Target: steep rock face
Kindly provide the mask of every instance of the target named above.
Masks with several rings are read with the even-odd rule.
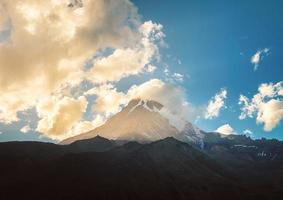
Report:
[[[187,122],[184,128],[176,137],[178,139],[185,142],[193,143],[197,145],[198,145],[202,150],[204,146],[204,142],[203,140],[205,136],[205,132],[200,129],[189,122]]]
[[[142,142],[159,140],[168,137],[172,136],[182,141],[189,142],[202,143],[198,140],[202,140],[202,132],[198,128],[194,127],[191,123],[187,122],[185,129],[181,131],[172,125],[167,118],[163,116],[160,112],[163,108],[163,105],[155,101],[150,100],[134,99],[120,112],[110,118],[105,124],[90,131],[67,139],[62,141],[61,144],[69,144],[75,141],[80,140],[87,139],[100,135],[107,138],[119,140],[140,141]]]

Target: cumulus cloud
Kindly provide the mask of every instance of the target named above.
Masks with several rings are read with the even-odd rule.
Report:
[[[19,130],[23,133],[27,133],[31,131],[32,131],[31,127],[28,125],[24,126]]]
[[[82,115],[85,111],[88,103],[85,97],[82,96],[77,99],[72,98],[68,97],[62,97],[64,98],[56,97],[46,99],[40,102],[39,103],[36,108],[39,116],[41,118],[39,122],[36,130],[42,133],[46,136],[53,139],[63,139],[69,136],[67,133],[73,128],[73,126],[81,120]]]
[[[156,68],[150,64],[154,60],[159,60],[159,49],[157,44],[161,42],[161,44],[165,36],[162,30],[162,25],[151,22],[153,21],[148,21],[139,26],[139,31],[141,38],[133,47],[129,48],[119,48],[115,50],[112,54],[106,57],[99,57],[95,59],[92,69],[90,71],[90,77],[93,82],[102,82],[117,81],[124,77],[137,74],[143,71],[147,71],[152,72]]]
[[[181,116],[186,116],[187,111],[186,107],[189,107],[189,103],[186,101],[185,97],[185,93],[184,89],[173,84],[167,83],[164,82],[158,79],[152,79],[140,85],[134,85],[128,90],[127,95],[128,99],[138,98],[149,99],[154,100],[159,102],[169,109],[170,109],[173,114],[178,114]]]
[[[151,73],[157,69],[154,63],[160,61],[159,48],[165,45],[162,25],[149,21],[141,23],[136,7],[128,0],[94,0],[74,1],[74,0],[50,1],[26,0],[26,1],[14,0],[14,1],[4,0],[0,2],[0,32],[9,28],[9,40],[0,41],[0,122],[8,124],[19,120],[19,113],[36,107],[37,114],[40,119],[36,130],[53,139],[62,139],[65,132],[67,135],[74,134],[83,127],[86,128],[96,126],[107,117],[120,110],[119,109],[129,99],[128,94],[119,92],[115,89],[114,83],[130,75],[136,75],[141,73]],[[95,106],[92,108],[95,116],[103,113],[103,120],[86,121],[81,119],[82,113],[85,112],[87,101],[85,97],[79,95],[85,93],[86,96],[91,94],[85,93],[86,88],[81,87],[83,83],[88,82],[93,87],[92,94],[96,95]],[[112,50],[112,54],[96,56],[100,50],[108,48]],[[72,93],[74,88],[80,88],[82,91]],[[85,67],[87,61],[92,60],[92,65]]]
[[[236,134],[236,133],[232,127],[228,124],[225,124],[221,126],[216,129],[215,132],[221,133],[221,134],[225,135]]]
[[[220,110],[224,108],[225,108],[225,100],[227,97],[227,90],[225,89],[221,89],[221,91],[219,92],[210,100],[206,109],[205,118],[208,119],[212,119],[219,116]]]
[[[87,132],[94,129],[95,128],[100,126],[103,125],[106,119],[106,118],[101,115],[96,115],[95,119],[91,121],[81,121],[75,124],[72,128],[68,133],[68,136],[72,136],[77,135],[82,133]]]
[[[242,120],[248,117],[252,119],[256,115],[256,122],[260,124],[264,124],[264,131],[270,131],[278,125],[283,118],[283,102],[282,98],[283,94],[283,82],[276,83],[265,83],[260,85],[258,89],[258,93],[254,95],[251,99],[241,94],[239,100],[239,104],[241,107],[241,113],[239,117]]]
[[[94,88],[86,92],[86,95],[96,95],[97,98],[93,106],[93,110],[102,114],[109,116],[121,110],[123,106],[127,104],[131,99],[138,98],[154,100],[164,105],[164,107],[161,111],[162,115],[169,119],[170,123],[179,129],[183,129],[185,124],[187,120],[193,121],[197,116],[201,114],[202,109],[194,107],[187,101],[185,97],[185,93],[184,89],[175,85],[168,83],[166,83],[158,79],[152,79],[140,85],[133,85],[128,91],[124,92],[120,92],[112,85],[105,85],[98,88]]]
[[[265,49],[258,50],[251,58],[251,62],[254,66],[254,71],[256,71],[257,70],[261,60],[266,56],[269,55],[270,50],[267,48],[263,48]]]
[[[95,87],[89,90],[84,94],[87,95],[94,95],[97,97],[93,106],[93,112],[102,114],[108,117],[113,114],[117,113],[121,109],[121,105],[123,105],[128,101],[125,93],[121,92],[118,92],[114,85],[110,84],[105,84],[107,85],[102,85],[98,87]]]
[[[140,85],[135,85],[131,87],[127,93],[127,97],[130,99],[137,98],[139,97],[145,99],[149,99],[154,100],[164,105],[160,112],[164,117],[168,118],[170,123],[178,129],[182,131],[187,121],[193,121],[203,112],[202,108],[196,107],[186,100],[186,96],[185,91],[183,88],[171,83],[166,83],[158,79],[153,79]]]
[[[167,72],[170,84],[155,78],[139,85],[134,85],[127,91],[118,91],[115,85],[116,82],[131,75],[154,72],[161,56],[159,51],[160,47],[166,46],[164,40],[165,36],[162,25],[151,21],[141,22],[135,6],[129,0],[86,0],[82,1],[66,0],[58,1],[54,0],[46,1],[28,0],[24,1],[18,0],[1,0],[0,5],[0,32],[9,28],[9,40],[1,41],[0,46],[0,122],[8,124],[19,120],[19,113],[35,107],[39,120],[36,130],[49,138],[60,140],[94,128],[100,125],[110,116],[116,113],[133,98],[153,99],[161,103],[166,107],[161,112],[177,127],[181,129],[185,120],[194,120],[200,113],[199,109],[191,105],[186,99],[184,89],[173,84],[184,81],[184,74]],[[88,121],[82,117],[86,111],[88,103],[86,96],[95,95],[94,103],[92,107],[94,118]],[[110,49],[110,53],[106,55],[98,54],[102,49]],[[20,131],[25,132],[32,131],[29,126],[24,126]],[[91,65],[86,66],[86,61],[90,61]],[[72,92],[77,88],[82,91]]]
[[[83,70],[84,62],[96,53],[98,49],[107,47],[114,48],[118,48],[126,46],[131,46],[130,41],[142,40],[139,30],[140,25],[139,18],[134,5],[130,2],[126,0],[112,0],[108,1],[100,0],[95,1],[89,0],[83,1],[83,4],[78,4],[69,0],[57,1],[42,1],[30,0],[24,1],[16,0],[12,1],[4,0],[0,2],[1,18],[1,29],[9,18],[10,27],[10,39],[0,44],[0,90],[1,94],[0,101],[0,122],[6,123],[10,123],[18,120],[17,112],[26,110],[36,105],[40,97],[45,98],[55,91],[59,90],[67,85],[73,86],[78,84],[86,77],[86,72]]]

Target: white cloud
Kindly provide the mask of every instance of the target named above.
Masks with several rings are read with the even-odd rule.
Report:
[[[260,124],[264,124],[264,131],[270,131],[278,125],[283,118],[283,99],[282,101],[283,82],[279,82],[275,84],[271,83],[267,84],[265,83],[260,85],[258,89],[258,93],[254,95],[252,99],[250,99],[243,95],[240,95],[239,101],[239,105],[241,105],[241,113],[239,117],[242,120],[248,117],[252,118],[256,115],[256,122]]]
[[[84,0],[82,5],[69,6],[71,0],[54,1],[18,0],[2,0],[0,3],[0,29],[2,30],[8,18],[11,24],[10,31],[11,31],[9,40],[2,42],[0,46],[0,122],[5,123],[11,123],[19,120],[17,113],[34,107],[41,98],[47,98],[54,93],[62,93],[61,89],[78,85],[87,75],[83,68],[85,61],[91,57],[100,49],[108,47],[113,49],[130,48],[140,40],[144,40],[139,30],[142,25],[139,20],[136,7],[130,2],[126,0],[105,1],[103,0]],[[154,45],[154,42],[149,43]]]
[[[127,91],[123,92],[116,89],[115,83],[123,78],[147,72],[152,74],[156,69],[155,62],[160,62],[159,48],[165,46],[164,40],[165,36],[162,25],[149,21],[142,23],[135,7],[129,0],[83,0],[82,4],[72,0],[66,0],[58,1],[54,0],[46,1],[28,0],[24,1],[18,0],[1,0],[0,5],[0,31],[5,27],[8,18],[11,23],[11,32],[10,39],[0,43],[0,122],[8,124],[19,120],[18,113],[35,107],[39,120],[36,130],[46,136],[53,139],[62,139],[96,127],[102,123],[110,116],[117,112],[133,98],[138,97],[155,100],[163,104],[169,110],[162,110],[163,114],[170,113],[167,117],[174,121],[177,127],[182,127],[184,119],[193,120],[199,113],[199,109],[192,106],[185,98],[185,93],[183,89],[175,85],[156,79],[151,80],[139,85],[134,85]],[[80,95],[95,95],[96,97],[92,110],[95,118],[89,121],[82,119],[88,104],[86,97]],[[183,81],[184,75],[177,73],[169,73],[170,79],[174,82]],[[114,52],[109,55],[96,55],[99,51],[106,48]],[[93,57],[93,64],[86,69],[85,62]],[[83,88],[83,82],[87,82],[91,86]],[[30,131],[28,127],[22,127],[23,132]],[[80,91],[72,92],[73,88],[79,88]]]
[[[265,103],[262,103],[261,106],[260,110],[257,116],[257,122],[261,124],[262,122],[264,125],[264,130],[266,131],[270,131],[280,123],[280,122],[283,118],[283,102],[282,100],[278,100],[272,99],[271,100]]]
[[[81,2],[70,0],[55,1],[57,0],[44,1],[28,0],[24,1],[18,0],[1,0],[0,5],[0,32],[5,29],[10,28],[9,40],[1,41],[0,48],[0,123],[8,124],[20,120],[18,114],[35,107],[40,120],[36,130],[53,139],[61,139],[70,134],[75,134],[82,127],[88,127],[97,126],[98,121],[86,121],[81,118],[86,109],[87,101],[84,96],[78,97],[90,88],[82,87],[85,82],[89,83],[93,89],[92,93],[98,96],[93,107],[94,115],[98,117],[101,112],[107,117],[114,113],[118,112],[120,107],[128,100],[127,94],[118,92],[112,84],[128,76],[147,72],[152,74],[156,69],[154,63],[160,61],[159,48],[165,46],[164,40],[165,35],[162,31],[162,25],[149,21],[142,23],[135,7],[129,0],[113,0],[109,1],[99,0],[85,0]],[[110,55],[95,57],[99,51],[108,48],[114,51]],[[94,57],[93,65],[85,68],[86,61]],[[74,88],[79,88],[80,91],[73,92]],[[11,27],[7,26],[7,19],[10,23]]]
[[[154,72],[157,68],[156,66],[149,64],[145,70],[145,71],[150,73]]]
[[[227,90],[223,89],[222,88],[220,92],[219,92],[210,100],[206,110],[205,117],[207,119],[212,119],[219,116],[220,110],[224,108],[225,108],[225,100],[227,97]]]
[[[56,97],[50,98],[40,102],[37,106],[37,111],[41,121],[38,122],[37,131],[42,133],[46,136],[53,139],[63,139],[69,136],[67,133],[72,129],[74,125],[80,121],[82,117],[82,115],[85,111],[88,103],[85,97],[82,96],[77,99],[75,99],[68,97],[62,97],[64,98]]]
[[[228,124],[225,124],[221,126],[216,129],[215,132],[216,132],[220,133],[224,135],[237,134],[232,127]]]
[[[106,57],[100,57],[94,60],[93,68],[90,71],[89,78],[94,82],[100,82],[118,81],[122,78],[127,76],[132,75],[138,74],[144,71],[147,72],[153,72],[157,68],[150,64],[154,60],[159,60],[159,49],[157,44],[163,41],[163,39],[165,36],[162,30],[162,25],[147,21],[140,26],[139,30],[141,37],[136,43],[133,47],[121,48],[116,49],[112,54]]]
[[[28,125],[24,126],[19,130],[23,133],[27,133],[31,131],[32,131],[31,127]]]
[[[181,82],[185,81],[184,80],[184,75],[179,73],[174,72],[174,73],[169,70],[169,66],[166,65],[163,71],[163,72],[165,76],[165,80],[172,83]]]
[[[85,93],[89,95],[93,94],[97,96],[97,100],[95,102],[93,106],[94,111],[106,116],[109,116],[116,113],[121,110],[122,106],[127,104],[131,99],[138,98],[154,100],[164,105],[164,109],[161,110],[161,114],[168,118],[173,123],[176,128],[182,129],[186,120],[193,121],[202,111],[202,110],[193,106],[186,100],[185,96],[185,92],[182,88],[172,84],[164,82],[158,79],[152,79],[140,85],[133,85],[128,91],[124,92],[118,92],[116,88],[112,85],[105,85],[98,88],[94,88]]]
[[[100,115],[96,115],[95,119],[91,121],[81,121],[74,125],[70,131],[68,132],[68,136],[74,136],[83,133],[87,132],[94,129],[95,128],[104,124],[105,120],[105,118],[104,117]]]
[[[243,106],[241,108],[241,113],[239,117],[240,120],[242,120],[248,117],[252,118],[254,113],[256,110],[257,109],[256,104],[252,103],[250,103],[248,98],[246,96],[242,95],[240,95],[238,104]]]
[[[184,78],[184,76],[182,74],[178,73],[174,73],[172,76],[176,81],[183,82]]]
[[[177,113],[181,114],[182,110],[178,108],[178,106],[183,105],[184,105],[188,102],[185,99],[185,93],[183,89],[182,88],[172,84],[168,83],[166,83],[158,79],[151,79],[151,80],[144,83],[140,85],[134,85],[128,90],[127,95],[128,99],[138,98],[149,99],[157,101],[169,108],[172,109],[172,112],[177,114]]]
[[[164,83],[163,81],[157,79],[153,79],[149,81],[138,86],[135,85],[130,88],[127,94],[129,99],[140,97],[144,99],[150,99],[159,102],[165,106],[161,111],[161,114],[169,119],[169,120],[174,126],[180,130],[183,130],[186,120],[192,121],[199,115],[200,111],[199,109],[193,106],[186,100],[185,96],[185,92],[182,88],[172,84],[168,83]]]
[[[265,49],[259,50],[251,57],[251,62],[254,66],[254,71],[256,71],[257,70],[259,65],[261,61],[265,56],[269,55],[270,50],[267,48],[263,48]]]
[[[96,95],[96,97],[97,97],[93,106],[93,112],[102,114],[108,117],[120,111],[122,105],[126,103],[128,101],[125,93],[121,92],[118,92],[114,85],[110,84],[105,84],[107,85],[102,85],[98,87],[95,87],[86,92],[85,95]]]

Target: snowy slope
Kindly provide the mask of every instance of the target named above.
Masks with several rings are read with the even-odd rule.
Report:
[[[203,132],[188,122],[184,122],[186,123],[182,131],[174,126],[170,122],[166,115],[163,115],[163,110],[165,109],[162,104],[151,100],[134,99],[129,102],[129,104],[125,107],[121,111],[110,118],[105,124],[90,131],[67,139],[62,141],[61,144],[69,144],[75,141],[94,137],[98,135],[111,139],[126,140],[133,140],[142,142],[159,140],[168,137],[172,136],[182,141],[189,142],[194,142],[201,145],[202,144]]]

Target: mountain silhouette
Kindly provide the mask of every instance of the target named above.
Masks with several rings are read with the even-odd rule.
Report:
[[[283,178],[283,159],[279,156],[275,159],[268,158],[248,160],[245,155],[253,152],[242,150],[251,148],[247,142],[274,153],[279,153],[283,146],[280,141],[266,140],[254,141],[247,137],[237,136],[226,138],[221,137],[218,133],[207,133],[208,136],[204,138],[204,148],[200,149],[197,145],[189,144],[170,137],[148,143],[140,143],[135,141],[125,142],[111,140],[98,136],[88,139],[74,142],[69,145],[59,145],[36,142],[14,142],[0,143],[0,155],[1,163],[0,168],[1,186],[0,199],[17,199],[21,198],[36,199],[170,199],[209,199],[278,199],[282,198]],[[255,154],[258,158],[265,157],[260,154]],[[244,141],[246,146],[237,144]],[[271,148],[275,143],[278,148]]]

